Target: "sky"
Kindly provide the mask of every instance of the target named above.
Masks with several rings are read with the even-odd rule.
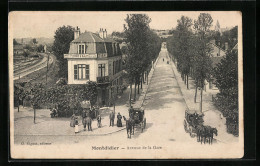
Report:
[[[9,13],[9,26],[11,34],[14,38],[24,38],[31,37],[35,38],[42,37],[53,38],[54,34],[58,27],[65,25],[70,25],[74,27],[78,26],[82,32],[86,31],[97,32],[101,28],[107,29],[109,35],[114,31],[123,31],[123,26],[125,23],[125,19],[127,14],[131,14],[138,13],[147,14],[151,19],[150,27],[153,29],[171,29],[176,27],[177,21],[182,15],[187,16],[193,19],[197,19],[198,15],[202,12],[173,11],[165,12],[167,11],[151,12],[128,12],[130,11],[122,12],[104,12],[100,11],[88,12],[67,12],[41,11],[17,11]],[[241,20],[241,13],[234,11],[217,11],[211,12],[203,11],[203,13],[210,13],[213,19],[213,24],[212,28],[214,28],[218,19],[221,28],[237,26]]]

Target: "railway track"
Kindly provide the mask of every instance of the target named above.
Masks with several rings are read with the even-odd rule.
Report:
[[[41,69],[47,66],[47,55],[45,55],[45,56],[41,62],[33,66],[29,67],[26,69],[19,71],[15,72],[14,75],[14,80],[16,80],[25,76]],[[48,56],[50,57],[49,61],[49,65],[53,63],[53,59],[52,56]]]

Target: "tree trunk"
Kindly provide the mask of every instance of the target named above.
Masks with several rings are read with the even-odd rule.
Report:
[[[132,81],[130,84],[130,88],[129,99],[129,104],[131,108],[131,104],[132,94]]]
[[[143,78],[143,73],[142,75],[141,80],[140,84],[141,82],[141,88],[142,90]]]
[[[184,79],[184,83],[186,84],[186,75],[185,74],[183,75]]]
[[[194,103],[196,103],[197,93],[197,88],[198,88],[196,84],[195,90]]]
[[[188,79],[188,73],[187,75],[187,89],[189,89],[189,85],[188,81],[189,77]]]
[[[138,78],[138,95],[140,91],[139,92],[139,88],[140,86],[139,87],[140,83],[140,78]]]
[[[134,93],[134,101],[136,101],[136,82],[135,80],[135,85],[134,90],[135,88]]]
[[[34,107],[34,123],[36,123],[36,109]]]
[[[200,107],[200,111],[202,114],[202,101],[203,91],[203,87],[201,87],[201,94]]]
[[[19,102],[19,98],[18,101],[18,113],[19,111],[19,107],[20,103]]]
[[[148,86],[148,70],[146,73],[146,80]]]

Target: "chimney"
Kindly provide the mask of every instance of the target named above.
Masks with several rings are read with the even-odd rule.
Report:
[[[107,32],[105,28],[104,34],[104,38],[107,38]]]
[[[103,38],[103,28],[100,28],[99,34],[100,38]]]
[[[100,28],[99,35],[102,39],[107,38],[107,33],[106,29]]]
[[[74,30],[74,39],[77,39],[79,37],[80,33],[80,30],[77,25],[75,32]]]
[[[228,42],[225,42],[225,51],[229,50],[228,49]]]

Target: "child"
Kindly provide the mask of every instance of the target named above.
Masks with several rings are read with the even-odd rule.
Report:
[[[101,128],[101,117],[102,116],[98,115],[97,120],[98,124],[98,128]]]
[[[74,130],[75,128],[75,134],[79,132],[78,119],[78,117],[76,117],[75,120],[75,125]]]

